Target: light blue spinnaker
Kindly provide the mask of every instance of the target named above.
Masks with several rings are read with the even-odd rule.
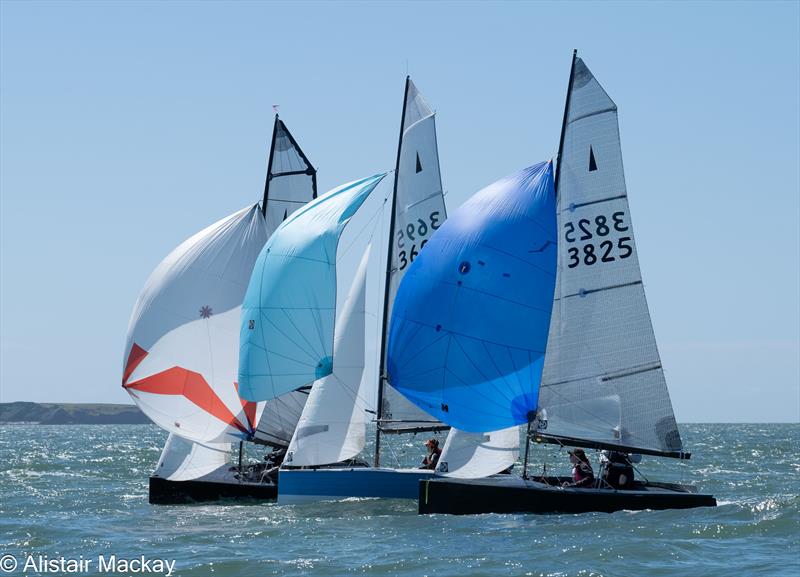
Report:
[[[290,215],[269,239],[256,262],[242,307],[239,364],[239,393],[242,398],[255,401],[269,400],[308,384],[331,373],[336,293],[336,256],[339,239],[346,224],[385,175],[385,173],[349,183],[334,189]]]
[[[470,198],[443,224],[409,268],[399,288],[392,312],[388,351],[389,383],[422,409],[454,427],[471,432],[497,430],[527,422],[537,408],[538,393],[550,321],[556,275],[557,235],[552,163],[546,161],[490,185]]]

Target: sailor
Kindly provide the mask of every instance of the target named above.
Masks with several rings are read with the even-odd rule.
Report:
[[[439,443],[437,439],[431,438],[425,442],[425,446],[428,452],[422,463],[421,469],[429,469],[434,470],[436,467],[442,451],[439,447]]]
[[[629,455],[618,451],[602,450],[600,459],[603,466],[602,477],[603,481],[611,487],[615,489],[629,489],[633,487],[634,481],[634,472]]]
[[[570,460],[573,466],[572,473],[573,482],[565,482],[562,486],[569,487],[591,487],[594,482],[594,474],[590,463],[583,449],[578,448],[568,451]]]

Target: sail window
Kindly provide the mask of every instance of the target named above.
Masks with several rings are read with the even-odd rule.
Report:
[[[418,151],[416,154],[416,173],[420,173],[422,170],[420,159]]]
[[[595,171],[597,170],[597,166],[595,158],[593,153],[593,149],[590,145],[589,166],[589,171]]]

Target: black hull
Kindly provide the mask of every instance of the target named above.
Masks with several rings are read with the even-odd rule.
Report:
[[[631,490],[580,488],[562,488],[558,485],[559,479],[547,479],[552,485],[531,481],[525,481],[518,477],[503,476],[477,480],[436,479],[419,481],[419,514],[432,514],[537,513],[541,514],[558,513],[613,512],[623,510],[643,510],[682,509],[717,505],[714,496],[694,492],[694,487],[663,483],[638,484]]]
[[[218,482],[197,480],[185,481],[172,481],[158,477],[150,476],[149,481],[149,502],[153,504],[168,505],[240,499],[259,500],[273,500],[277,498],[277,484],[259,483]]]

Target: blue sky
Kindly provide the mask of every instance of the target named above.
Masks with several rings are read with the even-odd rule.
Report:
[[[800,6],[797,2],[721,3],[410,3],[20,2],[1,1],[0,65],[0,275],[0,401],[130,402],[119,384],[126,327],[133,303],[150,270],[176,245],[195,231],[260,198],[274,104],[318,170],[321,191],[360,176],[393,168],[404,78],[407,70],[436,111],[443,183],[451,211],[486,183],[556,154],[572,48],[576,48],[618,106],[628,188],[647,295],[678,421],[799,421],[800,417]]]

